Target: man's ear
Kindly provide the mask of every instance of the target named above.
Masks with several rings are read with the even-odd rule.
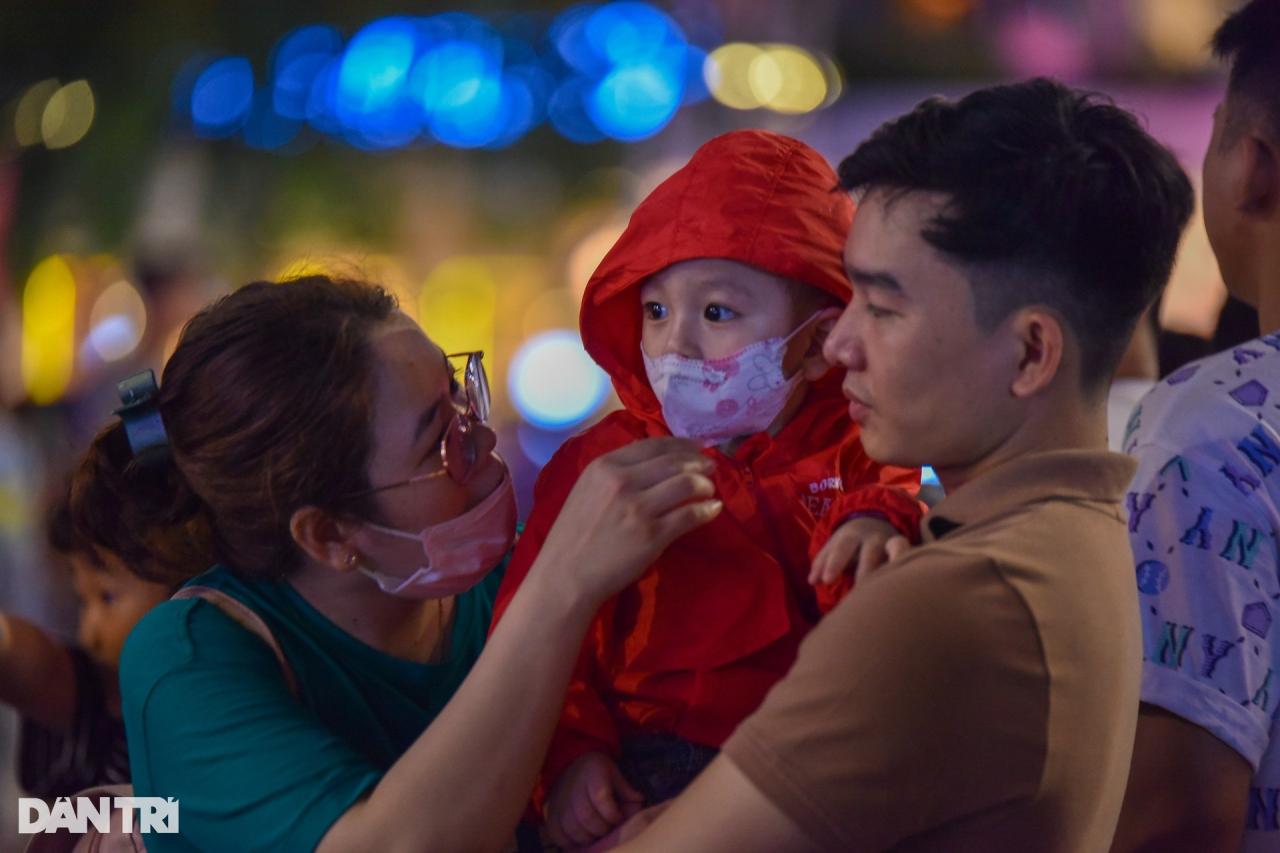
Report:
[[[1011,319],[1010,333],[1014,336],[1017,361],[1010,388],[1011,395],[1018,398],[1028,398],[1040,392],[1052,384],[1062,368],[1066,339],[1063,322],[1046,308],[1035,306],[1016,311]]]
[[[310,559],[339,571],[353,571],[360,563],[361,557],[354,540],[359,524],[353,521],[341,518],[317,507],[308,505],[297,509],[290,518],[290,533],[295,542]]]
[[[823,346],[843,312],[843,308],[832,307],[820,311],[813,321],[813,331],[809,338],[809,343],[801,361],[800,368],[806,381],[813,382],[823,377],[833,366],[823,357]]]
[[[1236,155],[1241,158],[1238,184],[1235,188],[1236,204],[1240,213],[1251,218],[1273,220],[1280,214],[1280,149],[1275,142],[1260,134],[1249,132],[1238,143],[1239,148]]]

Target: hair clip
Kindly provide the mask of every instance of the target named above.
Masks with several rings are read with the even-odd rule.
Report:
[[[156,402],[159,391],[152,369],[146,369],[118,383],[117,388],[122,404],[115,412],[121,419],[134,459],[143,464],[160,461],[169,457],[169,442]]]

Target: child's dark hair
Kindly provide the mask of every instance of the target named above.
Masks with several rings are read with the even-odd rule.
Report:
[[[187,324],[163,374],[156,402],[169,443],[171,459],[144,464],[134,460],[120,421],[99,433],[74,481],[72,508],[76,527],[86,538],[113,551],[148,579],[181,583],[220,561],[244,577],[283,577],[300,564],[289,529],[292,512],[305,505],[374,516],[369,498],[357,502],[345,497],[369,487],[365,472],[371,448],[370,331],[393,316],[397,303],[385,290],[365,282],[310,276],[284,283],[256,282],[245,286],[202,310]]]
[[[1181,234],[1193,211],[1193,192],[1188,178],[1171,153],[1148,135],[1131,115],[1100,96],[1072,90],[1048,78],[979,90],[955,102],[933,98],[879,129],[839,166],[840,179],[846,189],[937,192],[949,198],[949,205],[920,235],[935,248],[968,266],[979,327],[989,331],[1019,307],[1041,303],[1057,312],[1080,344],[1082,384],[1092,392],[1106,387],[1141,314],[1161,292],[1170,274]]]

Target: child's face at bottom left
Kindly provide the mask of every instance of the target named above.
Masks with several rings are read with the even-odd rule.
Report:
[[[81,647],[96,661],[117,668],[125,639],[136,624],[152,607],[169,598],[171,592],[168,586],[143,580],[128,571],[117,556],[99,551],[100,562],[95,563],[92,555],[80,553],[71,554],[75,591],[80,603],[78,639]]]

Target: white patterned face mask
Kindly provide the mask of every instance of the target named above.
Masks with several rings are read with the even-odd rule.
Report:
[[[653,359],[641,350],[650,385],[661,404],[664,418],[673,435],[700,441],[706,446],[721,444],[734,438],[765,431],[782,411],[791,395],[803,380],[803,371],[798,369],[790,378],[784,377],[783,362],[789,343],[815,320],[828,312],[819,312],[786,337],[774,337],[750,345],[727,357],[711,360],[693,359],[672,352]]]

